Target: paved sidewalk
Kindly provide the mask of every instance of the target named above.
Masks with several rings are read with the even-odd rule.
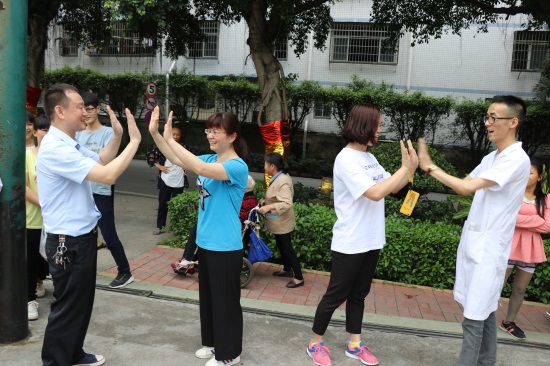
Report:
[[[463,320],[461,307],[454,301],[452,291],[391,283],[375,280],[365,303],[365,313],[393,317],[398,327],[399,318],[419,319],[449,323],[459,323]],[[305,271],[305,286],[290,290],[285,286],[289,279],[275,277],[270,274],[274,271],[280,269],[279,265],[267,263],[256,263],[253,281],[241,291],[243,299],[260,300],[274,304],[288,304],[309,306],[315,309],[326,289],[330,274],[322,272]],[[160,246],[147,251],[129,261],[136,281],[162,286],[193,291],[198,291],[198,283],[197,274],[185,276],[175,274],[170,267],[171,263],[181,258],[182,250]],[[545,316],[545,312],[550,306],[526,301],[521,308],[517,318],[517,324],[526,331],[529,339],[538,340],[540,336],[550,343],[550,322]],[[502,304],[497,314],[497,319],[502,320],[505,316],[508,300],[501,299]],[[111,268],[100,274],[110,277],[116,276],[116,268]],[[513,338],[501,331],[498,336]],[[339,310],[346,309],[344,303]]]

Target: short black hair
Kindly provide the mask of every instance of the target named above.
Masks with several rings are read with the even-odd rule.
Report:
[[[518,118],[520,124],[524,122],[526,117],[526,109],[527,111],[526,103],[520,98],[515,96],[509,95],[497,95],[492,98],[491,103],[498,103],[505,104],[514,115],[514,117]]]
[[[86,92],[81,95],[84,102],[84,105],[85,107],[90,106],[95,107],[99,106],[99,100],[96,94],[88,92]]]
[[[42,114],[37,117],[34,122],[33,127],[35,131],[40,130],[38,129],[50,128],[51,124],[50,120],[48,116]]]
[[[47,116],[51,119],[54,113],[55,108],[58,104],[66,109],[69,103],[69,99],[66,93],[71,91],[74,92],[79,93],[79,90],[75,87],[71,85],[62,83],[52,85],[46,92],[44,96],[44,108]]]
[[[29,122],[33,123],[34,126],[35,120],[35,115],[29,111],[26,111],[26,123]]]

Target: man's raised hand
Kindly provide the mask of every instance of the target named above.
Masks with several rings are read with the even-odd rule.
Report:
[[[110,119],[112,130],[113,128],[114,135],[120,138],[122,136],[123,130],[122,126],[116,116],[114,112],[110,107],[108,104],[106,108]]]

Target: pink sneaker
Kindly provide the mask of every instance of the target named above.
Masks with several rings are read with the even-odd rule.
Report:
[[[316,365],[323,366],[330,366],[332,365],[330,357],[328,356],[329,350],[324,344],[324,342],[317,343],[313,345],[311,340],[306,350],[307,354],[311,357]]]
[[[348,341],[348,344],[346,348],[345,355],[349,357],[354,359],[358,359],[364,364],[373,366],[379,363],[378,359],[373,355],[370,349],[362,342],[360,343],[360,347],[358,347],[351,349]]]

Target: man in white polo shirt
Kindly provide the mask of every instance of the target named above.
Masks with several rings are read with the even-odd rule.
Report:
[[[520,142],[516,142],[516,133],[526,114],[526,106],[523,100],[514,96],[494,96],[483,121],[487,131],[489,140],[495,143],[497,150],[485,156],[480,164],[466,178],[462,179],[451,176],[433,164],[423,139],[419,140],[418,154],[421,168],[434,178],[462,195],[475,193],[469,215],[464,225],[457,253],[456,274],[454,290],[454,299],[464,307],[463,340],[458,366],[489,365],[496,365],[497,342],[495,313],[497,309],[507,266],[516,219],[530,172],[530,161],[528,156],[523,150]]]
[[[126,109],[130,142],[120,155],[116,157],[121,140],[122,128],[118,120],[113,123],[114,135],[109,145],[98,154],[79,145],[75,140],[75,133],[86,128],[84,117],[84,103],[77,89],[69,84],[56,84],[46,91],[44,97],[45,111],[52,121],[49,133],[44,137],[37,158],[37,179],[39,200],[42,210],[44,228],[48,234],[45,249],[53,281],[56,300],[52,303],[42,349],[42,361],[44,366],[90,365],[102,365],[106,361],[103,356],[84,353],[83,346],[93,307],[96,281],[97,253],[96,245],[98,220],[101,216],[94,203],[90,181],[113,184],[129,165],[137,150],[141,137],[132,114]]]

